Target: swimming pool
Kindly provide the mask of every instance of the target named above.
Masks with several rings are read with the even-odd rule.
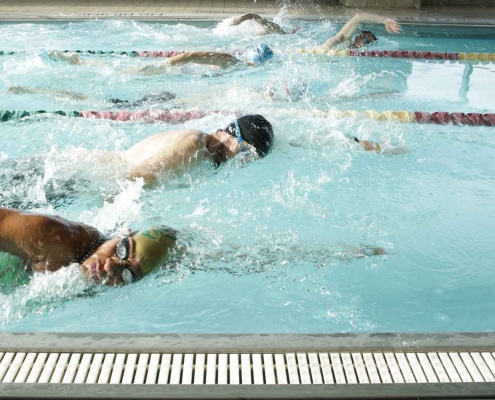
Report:
[[[109,109],[108,97],[135,100],[150,92],[169,91],[177,95],[177,100],[151,108],[178,107],[190,109],[225,111],[180,124],[111,121],[51,116],[1,123],[0,174],[1,204],[44,213],[54,213],[112,232],[124,227],[141,228],[160,222],[179,229],[190,250],[185,258],[130,286],[116,289],[86,286],[77,270],[71,268],[1,287],[0,329],[9,331],[142,332],[348,332],[371,331],[479,331],[495,329],[493,314],[492,234],[495,223],[493,154],[495,147],[493,128],[389,123],[363,119],[322,117],[309,112],[314,109],[492,112],[495,105],[491,92],[494,64],[440,63],[409,60],[317,57],[293,53],[298,48],[312,47],[336,32],[338,24],[305,22],[297,35],[259,37],[251,26],[216,30],[213,25],[152,24],[123,21],[94,21],[68,24],[0,24],[5,49],[26,52],[2,58],[0,109],[55,110]],[[159,187],[145,190],[139,182],[126,182],[117,166],[98,163],[98,151],[122,150],[151,134],[174,128],[195,127],[207,132],[226,126],[238,111],[260,113],[273,123],[276,137],[274,151],[266,158],[246,165],[235,159],[217,170],[207,167],[167,178]],[[107,68],[79,67],[48,60],[41,49],[148,50],[232,50],[265,41],[275,50],[275,58],[261,67],[235,69],[218,75],[212,68],[186,66],[161,76],[144,77],[121,74],[119,69],[152,61],[121,56],[97,56],[110,64]],[[487,30],[451,29],[447,38],[441,29],[407,27],[404,36],[391,37],[374,28],[380,39],[375,49],[495,52],[495,40]],[[349,143],[348,135],[407,149],[407,153],[391,156],[368,153]],[[12,85],[73,91],[88,96],[84,101],[60,96],[6,93]],[[283,87],[294,80],[307,83],[309,89],[299,102],[288,102]],[[360,257],[368,247],[384,247],[388,255]],[[285,27],[296,25],[280,16]],[[274,99],[265,93],[274,87]]]

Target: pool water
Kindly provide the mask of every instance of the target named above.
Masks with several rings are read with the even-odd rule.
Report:
[[[23,52],[0,58],[0,109],[87,110],[111,109],[108,98],[136,100],[149,93],[173,92],[178,99],[149,107],[223,111],[180,124],[108,121],[50,116],[0,123],[0,205],[61,216],[93,225],[107,233],[165,223],[181,231],[181,241],[189,247],[186,253],[136,284],[119,288],[87,286],[74,266],[52,274],[10,277],[0,288],[0,327],[7,331],[132,332],[261,332],[476,331],[495,330],[493,257],[495,218],[494,128],[408,124],[318,115],[311,110],[378,110],[494,112],[495,102],[492,93],[495,65],[430,62],[392,59],[335,58],[297,54],[295,49],[313,47],[338,31],[339,24],[328,22],[296,22],[287,20],[283,11],[276,19],[288,30],[299,24],[302,29],[295,35],[260,37],[250,24],[229,28],[208,24],[154,24],[112,20],[62,24],[0,24],[4,49]],[[164,179],[156,188],[144,189],[141,181],[125,181],[118,166],[105,162],[104,151],[123,150],[151,134],[176,128],[198,128],[208,133],[229,124],[238,112],[263,114],[273,124],[276,140],[271,155],[248,164],[235,159],[217,169],[206,165]],[[275,57],[263,66],[218,72],[206,66],[185,66],[157,76],[134,76],[121,73],[121,69],[154,61],[120,56],[81,56],[108,62],[106,67],[76,66],[50,60],[42,50],[233,50],[264,41],[274,49]],[[403,35],[389,36],[380,27],[373,28],[380,40],[373,48],[461,52],[495,52],[495,37],[489,30],[477,29],[406,27]],[[386,149],[403,149],[402,154],[390,155],[365,152],[346,138],[353,136],[382,143]],[[13,85],[31,88],[72,91],[87,96],[83,101],[61,95],[8,93]],[[299,102],[287,102],[284,87],[293,83],[306,88]],[[19,264],[18,260],[2,255],[3,267]],[[384,249],[387,254],[373,255],[374,248]]]

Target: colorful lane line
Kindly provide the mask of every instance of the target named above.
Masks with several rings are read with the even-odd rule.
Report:
[[[191,120],[199,119],[212,114],[232,114],[228,112],[215,110],[203,111],[194,110],[188,111],[176,109],[168,110],[149,110],[127,111],[50,111],[38,110],[34,111],[18,110],[0,110],[0,121],[2,122],[22,119],[27,117],[45,115],[56,115],[70,117],[77,117],[89,119],[104,119],[118,121],[136,121],[140,120],[151,121],[160,121],[172,123],[180,123]],[[382,121],[394,121],[406,123],[419,123],[446,124],[480,126],[495,126],[495,113],[432,112],[434,113],[418,111],[414,112],[386,110],[380,113],[374,110],[366,110],[361,112],[356,110],[341,111],[337,110],[314,110],[310,111],[300,110],[306,114],[311,114],[316,116],[340,118],[351,117],[362,117]]]
[[[328,50],[306,49],[298,49],[297,53],[311,54],[316,55],[321,54],[336,57],[361,57],[384,58],[395,58],[425,60],[448,61],[485,62],[490,63],[495,62],[495,53],[438,52],[402,50],[367,50],[363,51],[355,50]],[[169,51],[137,51],[133,50],[129,51],[86,50],[63,50],[62,53],[68,53],[72,52],[81,54],[102,55],[122,55],[134,58],[138,57],[151,58],[169,58],[186,52],[173,50]],[[5,55],[13,55],[22,52],[10,51],[0,51],[0,56]]]
[[[394,51],[386,50],[374,50],[368,51],[348,50],[329,50],[299,49],[297,53],[314,54],[322,54],[334,57],[364,57],[387,58],[399,58],[425,60],[450,61],[492,62],[495,62],[495,53],[491,53],[439,52],[413,51],[407,50],[398,50]]]

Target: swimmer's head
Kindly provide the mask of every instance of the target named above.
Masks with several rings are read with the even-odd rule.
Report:
[[[165,226],[157,226],[134,232],[128,235],[114,238],[106,241],[98,247],[94,253],[81,263],[82,274],[89,280],[110,285],[120,285],[135,282],[148,274],[167,260],[169,252],[175,245],[177,234],[173,229]]]
[[[225,127],[224,131],[240,140],[244,141],[254,147],[258,155],[262,157],[269,153],[273,144],[274,137],[272,125],[261,115],[245,115],[237,119]]]
[[[156,226],[136,232],[133,236],[135,243],[135,249],[136,257],[139,262],[142,274],[146,275],[164,262],[167,258],[169,254],[169,250],[174,246],[177,239],[177,232],[171,228],[164,226]]]
[[[362,31],[356,35],[351,45],[352,48],[360,48],[366,45],[371,44],[377,41],[376,37],[372,32],[368,31]]]
[[[244,54],[244,58],[249,62],[256,64],[260,64],[271,59],[274,54],[270,47],[267,44],[263,43],[256,46],[249,46],[245,48]]]

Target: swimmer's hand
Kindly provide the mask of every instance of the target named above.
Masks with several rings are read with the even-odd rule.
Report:
[[[73,65],[81,65],[81,61],[78,53],[64,53],[56,51],[53,51],[49,53],[49,56],[53,59],[57,59],[60,61],[64,61],[69,63]]]
[[[397,34],[401,32],[401,27],[395,20],[387,18],[384,23],[386,29],[388,33],[393,34]]]
[[[359,140],[358,143],[363,146],[364,150],[367,151],[381,152],[381,147],[379,143],[375,143],[370,141],[363,140]]]
[[[16,94],[32,93],[36,93],[33,89],[21,86],[13,85],[8,88],[7,93]]]

